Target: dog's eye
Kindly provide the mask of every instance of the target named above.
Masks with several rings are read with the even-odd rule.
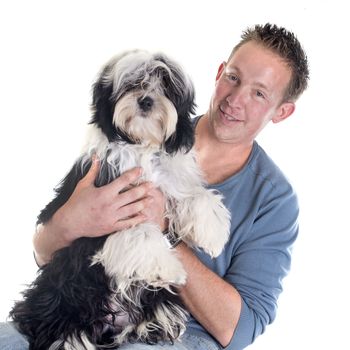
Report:
[[[140,84],[140,85],[143,90],[147,90],[149,88],[150,84],[148,81],[142,81]]]

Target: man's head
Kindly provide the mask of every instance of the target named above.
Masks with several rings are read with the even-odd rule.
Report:
[[[241,36],[241,40],[233,49],[228,60],[229,61],[233,55],[241,46],[250,41],[253,41],[259,44],[278,55],[284,61],[291,71],[291,77],[290,82],[286,89],[283,102],[288,101],[295,102],[305,90],[307,88],[309,76],[309,71],[307,57],[300,43],[294,34],[282,27],[280,27],[268,23],[264,25],[257,25],[244,31]]]
[[[216,138],[224,142],[250,146],[258,134],[270,121],[277,123],[286,119],[294,112],[295,106],[294,102],[306,88],[308,76],[307,58],[294,35],[281,28],[268,24],[264,26],[257,26],[244,32],[241,41],[233,50],[228,61],[221,64],[216,77],[216,84],[207,115],[213,132]]]

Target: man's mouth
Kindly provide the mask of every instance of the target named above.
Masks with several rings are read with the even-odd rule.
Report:
[[[224,117],[229,121],[241,121],[241,120],[237,118],[232,115],[228,114],[223,110],[221,106],[219,108]]]

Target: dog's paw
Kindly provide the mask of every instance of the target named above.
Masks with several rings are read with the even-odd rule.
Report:
[[[169,248],[164,239],[162,233],[154,235],[145,240],[144,251],[142,262],[134,269],[134,279],[141,280],[154,287],[160,287],[167,288],[173,285],[184,285],[186,281],[186,273],[182,264],[174,252]]]
[[[201,248],[212,257],[217,257],[222,251],[229,237],[230,231],[230,213],[224,205],[222,201],[222,196],[214,191],[208,190],[204,190],[200,194],[195,196],[188,207],[191,208],[186,211],[190,213],[189,217],[181,220],[184,224],[183,240],[190,245],[199,247]]]

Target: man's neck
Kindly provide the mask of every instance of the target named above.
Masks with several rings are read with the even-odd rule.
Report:
[[[206,180],[208,184],[213,184],[220,183],[238,172],[244,167],[248,159],[252,149],[252,145],[246,145],[227,143],[217,140],[210,131],[207,117],[203,116],[198,122],[196,129],[196,135],[195,148],[197,160]]]

